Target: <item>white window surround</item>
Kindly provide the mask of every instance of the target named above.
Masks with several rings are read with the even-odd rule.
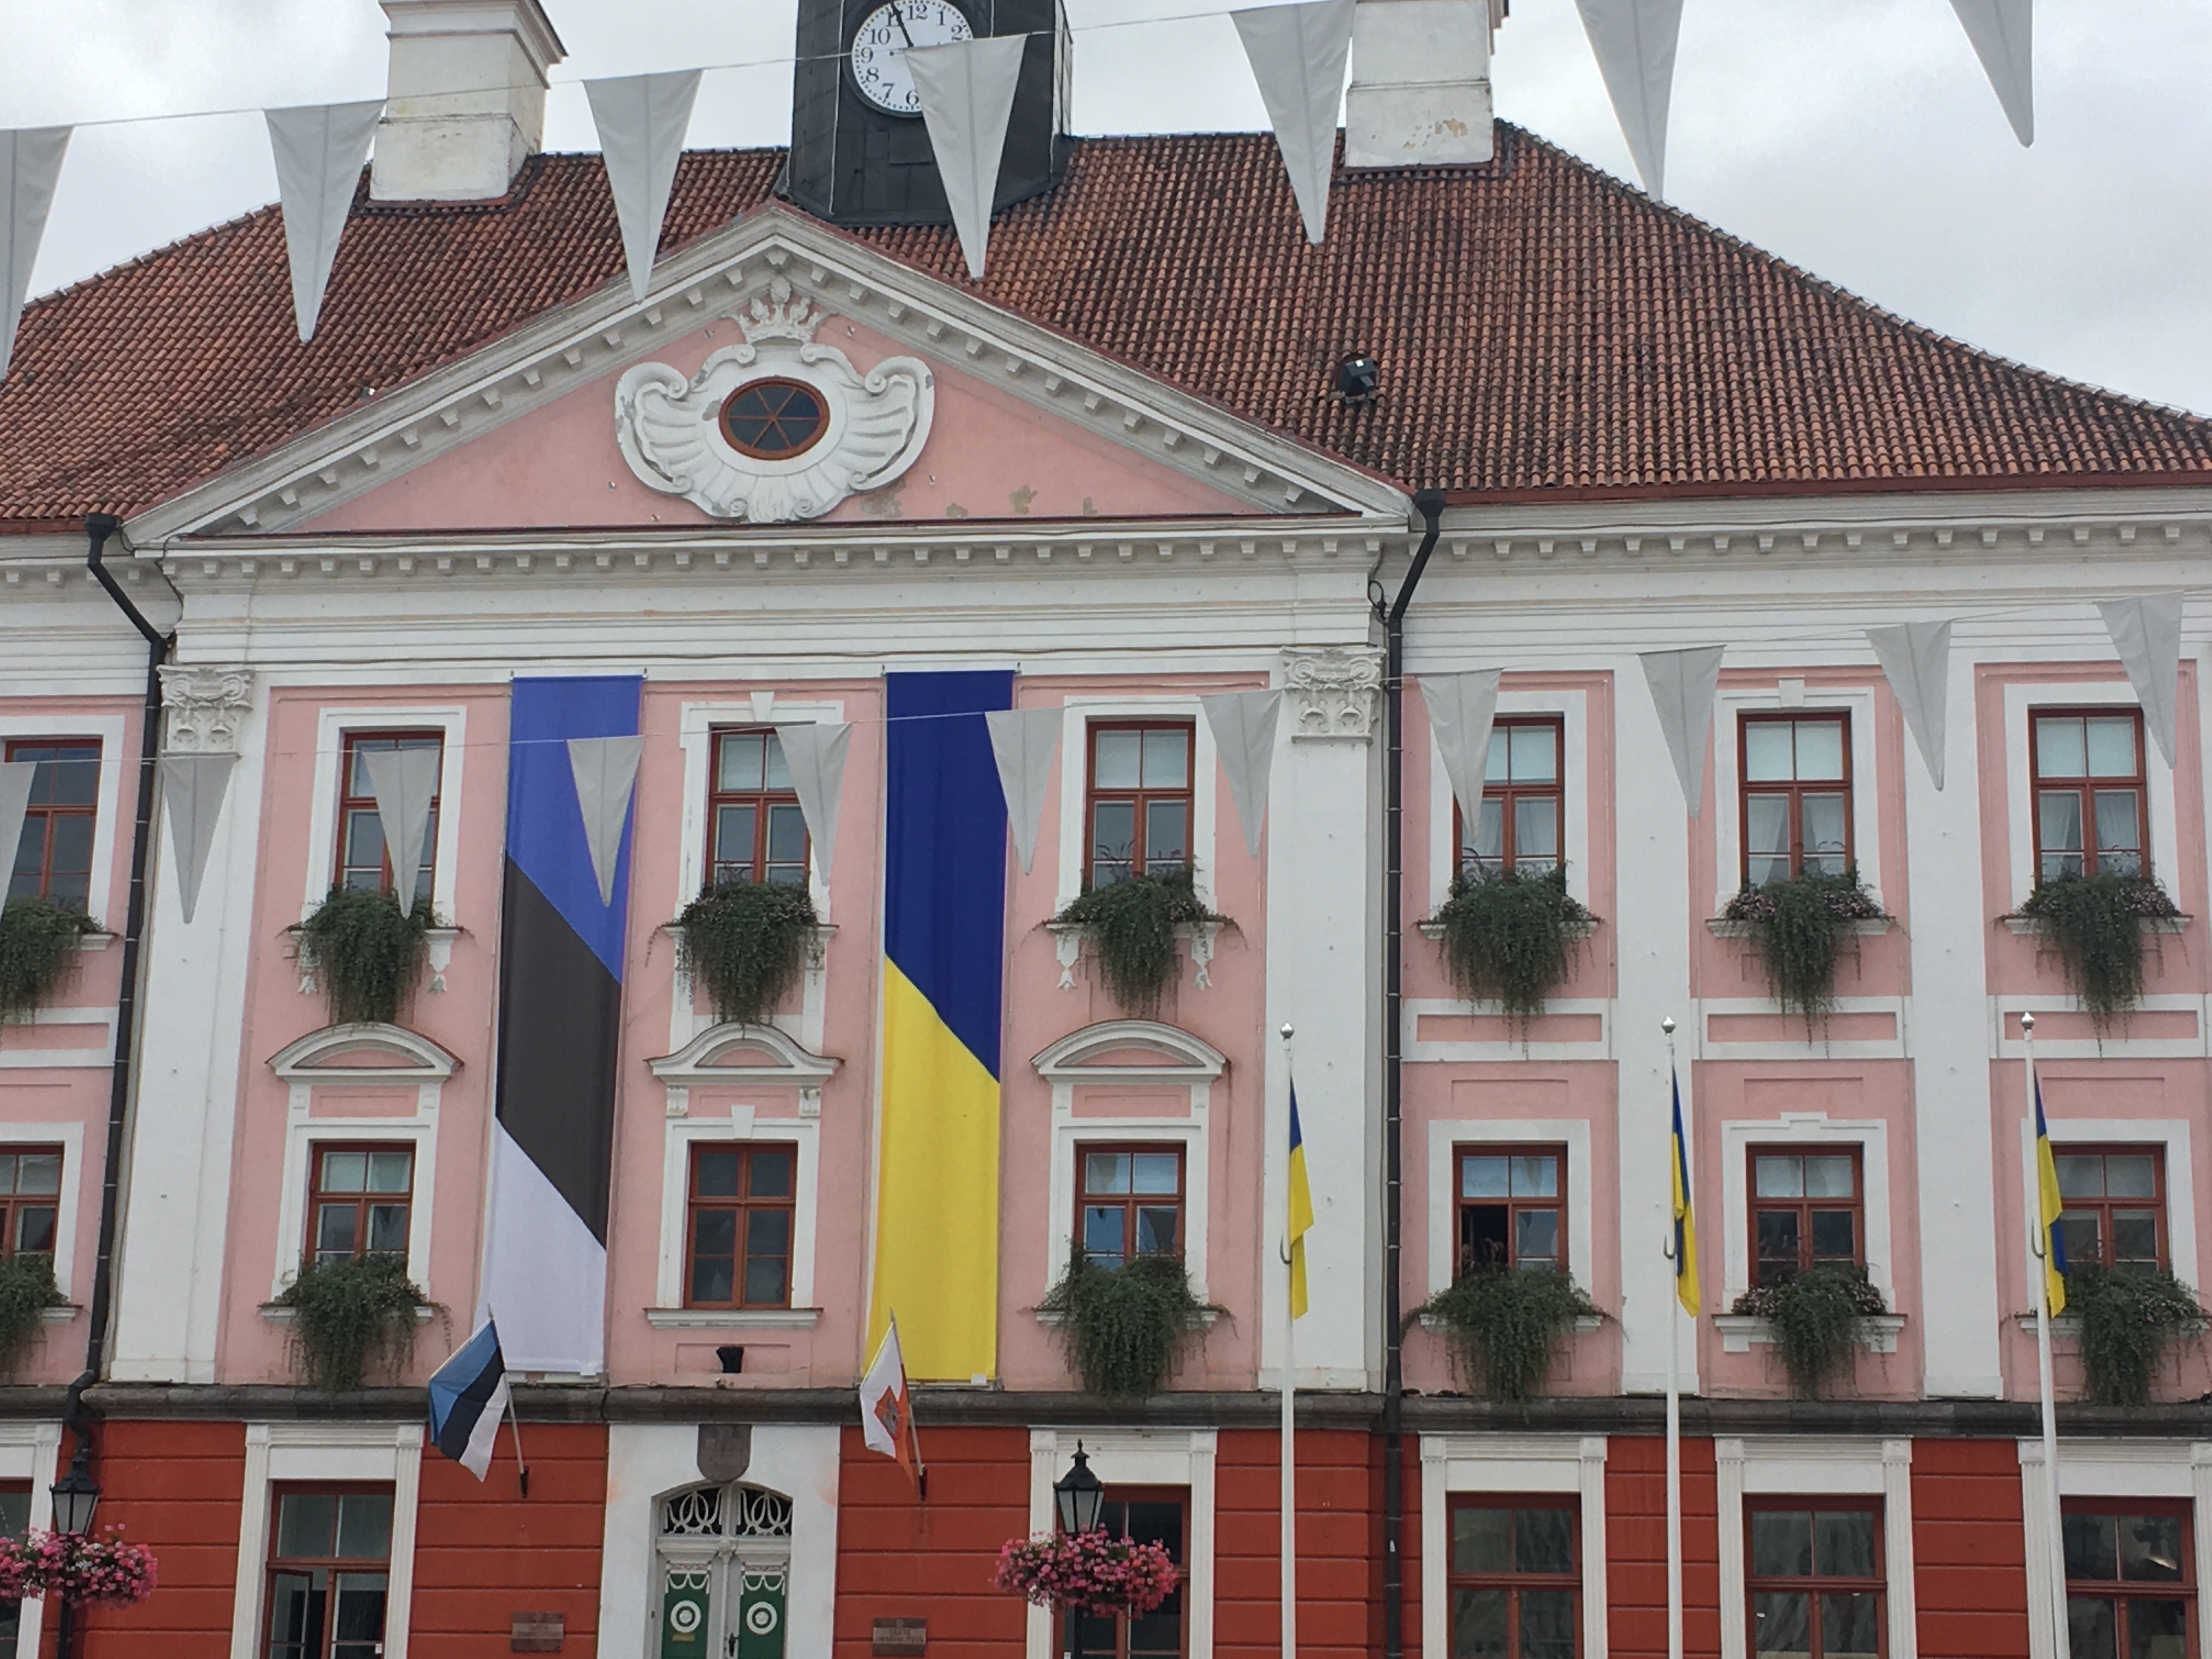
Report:
[[[1917,1653],[1911,1481],[1911,1441],[1901,1438],[1876,1440],[1790,1437],[1768,1439],[1720,1437],[1715,1440],[1721,1659],[1747,1659],[1748,1646],[1745,1507],[1747,1498],[1880,1497],[1882,1500],[1881,1534],[1886,1584],[1887,1659],[1914,1659]]]
[[[1837,712],[1848,714],[1851,744],[1852,858],[1863,885],[1890,909],[1881,896],[1879,800],[1886,781],[1877,772],[1875,737],[1875,691],[1872,685],[1807,687],[1798,679],[1766,687],[1723,686],[1717,694],[1713,732],[1715,871],[1717,902],[1723,904],[1740,890],[1743,879],[1738,744],[1741,714],[1778,713],[1812,716]],[[1784,697],[1784,684],[1792,686],[1794,701]]]
[[[0,1146],[59,1146],[62,1150],[62,1170],[57,1207],[53,1270],[58,1292],[65,1304],[71,1297],[80,1201],[84,1176],[84,1124],[67,1121],[32,1122],[0,1121]]]
[[[1565,1146],[1568,1268],[1587,1291],[1594,1265],[1593,1220],[1592,1127],[1587,1120],[1453,1120],[1431,1121],[1428,1130],[1429,1170],[1428,1288],[1431,1296],[1449,1288],[1455,1263],[1456,1202],[1454,1148],[1462,1146]]]
[[[38,713],[0,715],[0,758],[9,741],[40,738],[97,738],[101,747],[87,912],[110,932],[121,933],[121,917],[109,915],[112,897],[112,878],[125,759],[123,750],[126,721],[120,714],[77,716]],[[137,757],[128,757],[134,769]]]
[[[406,730],[441,732],[442,740],[431,899],[433,911],[441,923],[450,927],[463,925],[455,906],[467,711],[457,705],[327,707],[319,709],[301,921],[311,915],[330,892],[337,866],[337,811],[344,741],[349,735]]]
[[[1484,1435],[1422,1435],[1420,1440],[1422,1652],[1429,1656],[1450,1653],[1448,1576],[1449,1496],[1579,1493],[1583,1659],[1606,1659],[1609,1641],[1605,1480],[1607,1442],[1604,1437]]]
[[[307,1241],[306,1209],[313,1146],[345,1142],[405,1144],[412,1148],[414,1162],[409,1224],[408,1273],[413,1282],[434,1296],[429,1273],[439,1110],[442,1086],[460,1066],[459,1060],[426,1037],[397,1026],[360,1024],[327,1027],[294,1041],[270,1060],[270,1066],[288,1085],[283,1157],[270,1299],[275,1301],[296,1278]],[[414,1110],[404,1115],[345,1116],[312,1115],[312,1093],[317,1086],[389,1090],[400,1097],[412,1085]],[[323,1063],[326,1055],[380,1052],[386,1063],[339,1066]]]
[[[2140,708],[2140,702],[2132,687],[2124,678],[2107,682],[2008,682],[2004,685],[2003,763],[2006,785],[2009,886],[2015,910],[2032,893],[2036,878],[2029,743],[2029,713],[2033,708]],[[2180,854],[2173,773],[2146,728],[2142,735],[2148,861],[2151,870],[2171,885]]]
[[[233,1659],[260,1659],[273,1487],[276,1485],[356,1482],[392,1485],[394,1495],[382,1659],[406,1659],[410,1631],[413,1562],[424,1431],[422,1423],[291,1422],[246,1424],[243,1487],[230,1652]]]
[[[1785,1013],[1771,997],[1708,998],[1696,1000],[1691,1030],[1694,1059],[1734,1061],[1911,1060],[1912,999],[1897,995],[1845,995],[1833,999],[1837,1015],[1886,1014],[1893,1018],[1893,1035],[1886,1038],[1838,1038],[1818,1028],[1808,1039],[1797,1016]],[[1738,1041],[1714,1037],[1708,1022],[1715,1016],[1783,1019],[1796,1029],[1792,1036]],[[1746,945],[1739,956],[1741,965],[1753,975],[1759,974],[1756,954]]]
[[[2058,1449],[2058,1484],[2061,1498],[2148,1498],[2191,1503],[2199,1628],[2212,1612],[2212,1443],[2177,1440],[2105,1441],[2061,1439]],[[2055,1552],[2049,1528],[2050,1490],[2043,1445],[2039,1438],[2017,1442],[2024,1510],[2030,1659],[2056,1659],[2049,1619],[2043,1610],[2052,1607]]]
[[[1823,1113],[1785,1113],[1771,1120],[1726,1120],[1720,1124],[1724,1267],[1723,1307],[1750,1288],[1750,1201],[1748,1189],[1748,1152],[1753,1145],[1807,1152],[1856,1146],[1861,1152],[1863,1248],[1869,1280],[1895,1308],[1887,1135],[1887,1125],[1879,1120],[1831,1120]]]
[[[33,1530],[50,1528],[52,1521],[51,1489],[56,1473],[63,1429],[58,1421],[0,1421],[0,1480],[29,1482],[29,1526]],[[20,1603],[19,1635],[13,1652],[21,1656],[39,1655],[45,1600],[33,1597]]]
[[[1215,1477],[1218,1435],[1214,1430],[1095,1428],[1033,1429],[1030,1433],[1029,1531],[1031,1535],[1051,1532],[1057,1527],[1052,1489],[1080,1442],[1094,1474],[1108,1486],[1188,1488],[1189,1495],[1188,1534],[1184,1541],[1182,1591],[1186,1626],[1185,1659],[1212,1659],[1213,1649],[1215,1539]],[[1024,1659],[1056,1659],[1051,1611],[1033,1606],[1028,1609]]]
[[[1612,1060],[1614,1004],[1611,999],[1547,998],[1541,1017],[1597,1016],[1599,1034],[1586,1040],[1522,1040],[1509,1030],[1494,1038],[1464,1041],[1423,1039],[1419,1034],[1421,1018],[1508,1018],[1502,1002],[1410,997],[1403,1000],[1403,1058],[1411,1062],[1552,1061]]]
[[[1562,843],[1570,894],[1587,905],[1589,899],[1589,784],[1587,691],[1577,690],[1517,690],[1501,681],[1495,713],[1499,717],[1547,715],[1560,717],[1563,725],[1562,784]],[[1453,831],[1454,793],[1432,732],[1427,745],[1429,769],[1430,914],[1446,902],[1455,871],[1456,850]]]
[[[712,733],[720,729],[840,723],[845,720],[843,700],[786,700],[772,690],[754,694],[745,701],[686,702],[679,711],[679,744],[683,756],[684,791],[674,915],[702,890],[705,882],[708,807],[714,760]],[[818,918],[825,926],[831,921],[830,886],[822,873],[810,826],[809,889]]]
[[[1049,1290],[1075,1249],[1075,1168],[1079,1148],[1086,1143],[1148,1142],[1182,1146],[1184,1158],[1184,1261],[1195,1294],[1206,1297],[1209,1218],[1209,1104],[1212,1087],[1228,1066],[1226,1057],[1193,1035],[1158,1022],[1127,1019],[1100,1023],[1061,1037],[1034,1057],[1030,1064],[1051,1086],[1052,1106],[1049,1183],[1041,1293]],[[1180,1118],[1154,1115],[1077,1116],[1073,1111],[1074,1089],[1078,1086],[1181,1088],[1188,1091],[1187,1115]],[[1090,1063],[1098,1054],[1132,1049],[1150,1049],[1161,1057],[1152,1065],[1103,1065]]]
[[[2196,1211],[2191,1124],[2186,1121],[2056,1117],[2049,1115],[2046,1104],[2046,1126],[2054,1144],[2136,1144],[2162,1146],[2164,1155],[2166,1224],[2169,1260],[2174,1275],[2188,1285],[2201,1284],[2195,1226]],[[2035,1184],[2035,1163],[2033,1120],[2023,1112],[2018,1126],[2022,1182],[2023,1250],[2030,1246],[2039,1212]]]
[[[1212,733],[1197,694],[1144,697],[1121,696],[1071,696],[1065,701],[1060,757],[1060,782],[1057,911],[1082,893],[1088,863],[1085,799],[1089,772],[1089,727],[1091,722],[1130,720],[1190,720],[1193,727],[1193,811],[1191,856],[1196,889],[1202,901],[1211,903],[1215,878],[1218,757]]]
[[[116,1006],[90,1007],[40,1007],[7,1019],[6,1025],[77,1028],[88,1038],[83,1046],[30,1048],[19,1042],[10,1046],[0,1042],[0,1069],[53,1069],[109,1066],[112,1062]],[[87,942],[90,948],[100,948],[102,936],[92,935]]]
[[[2136,1004],[2137,1013],[2187,1012],[2194,1017],[2195,1032],[2189,1036],[2148,1036],[2131,1034],[2126,1024],[2107,1036],[2052,1036],[2046,1025],[2038,1032],[2034,1046],[2039,1060],[2202,1059],[2212,1054],[2212,999],[2191,994],[2148,993]],[[2039,994],[2005,994],[1988,998],[1991,1057],[2019,1062],[2026,1048],[2014,1022],[2021,1012],[2087,1012],[2078,998],[2068,991]],[[2147,941],[2155,951],[2163,942],[2156,933],[2148,933]]]

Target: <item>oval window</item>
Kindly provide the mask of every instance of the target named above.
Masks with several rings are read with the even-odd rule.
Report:
[[[723,404],[720,419],[725,437],[739,453],[759,459],[782,459],[801,453],[818,441],[828,427],[828,412],[822,395],[815,387],[797,380],[769,377],[739,386]]]

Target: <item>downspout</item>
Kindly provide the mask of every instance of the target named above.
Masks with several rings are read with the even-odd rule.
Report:
[[[92,1445],[91,1424],[82,1402],[83,1391],[100,1380],[112,1303],[113,1257],[119,1218],[121,1173],[133,1076],[139,955],[146,908],[146,887],[163,697],[160,672],[175,638],[159,630],[139,611],[104,563],[104,545],[120,528],[120,520],[108,514],[92,514],[83,520],[88,543],[87,568],[148,644],[148,660],[142,710],[141,750],[113,1043],[114,1049],[94,1272],[89,1307],[85,1369],[66,1390],[63,1422],[76,1437],[76,1464],[86,1462]]]
[[[1403,1659],[1404,1482],[1401,1259],[1402,1255],[1402,1068],[1403,690],[1405,616],[1438,538],[1445,498],[1440,490],[1425,489],[1415,493],[1412,503],[1425,522],[1423,537],[1396,597],[1384,615],[1386,727],[1383,1060],[1385,1176],[1383,1267],[1384,1383],[1382,1412],[1383,1644],[1385,1659]]]

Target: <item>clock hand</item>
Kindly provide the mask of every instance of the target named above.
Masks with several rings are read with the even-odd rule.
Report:
[[[903,15],[903,0],[892,0],[890,9],[908,50],[913,49],[915,46]]]

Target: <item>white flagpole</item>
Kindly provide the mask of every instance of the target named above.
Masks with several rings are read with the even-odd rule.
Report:
[[[1280,1395],[1280,1627],[1282,1659],[1296,1659],[1297,1638],[1294,1376],[1292,1366],[1295,1314],[1289,1245],[1290,1171],[1286,1157],[1284,1219],[1285,1312]],[[1279,1031],[1285,1046],[1286,1085],[1291,1079],[1292,1025],[1285,1022]],[[1288,1146],[1286,1115],[1285,1147]]]
[[[1666,1395],[1666,1468],[1668,1635],[1669,1659],[1684,1659],[1684,1627],[1679,1352],[1680,1311],[1678,1287],[1670,1285],[1668,1302],[1669,1340]],[[1676,1158],[1670,1118],[1668,1164],[1669,1217],[1664,1249],[1670,1261],[1675,1257],[1672,1194]],[[1662,1021],[1669,1057],[1670,1091],[1675,1085],[1674,1020],[1669,1016]],[[1680,1263],[1674,1262],[1679,1276]]]
[[[2070,1648],[2060,1490],[2050,1306],[2045,1266],[2050,1245],[2041,1218],[2040,1148],[2036,1137],[2037,1084],[2033,1051],[2034,1015],[2025,1011],[2021,1016],[2026,1100],[2030,1132],[2031,1167],[2027,1186],[2031,1211],[2029,1273],[2036,1301],[2040,1421],[2047,1488],[2046,1516],[2051,1585],[2052,1651],[2057,1659],[2069,1659]]]

